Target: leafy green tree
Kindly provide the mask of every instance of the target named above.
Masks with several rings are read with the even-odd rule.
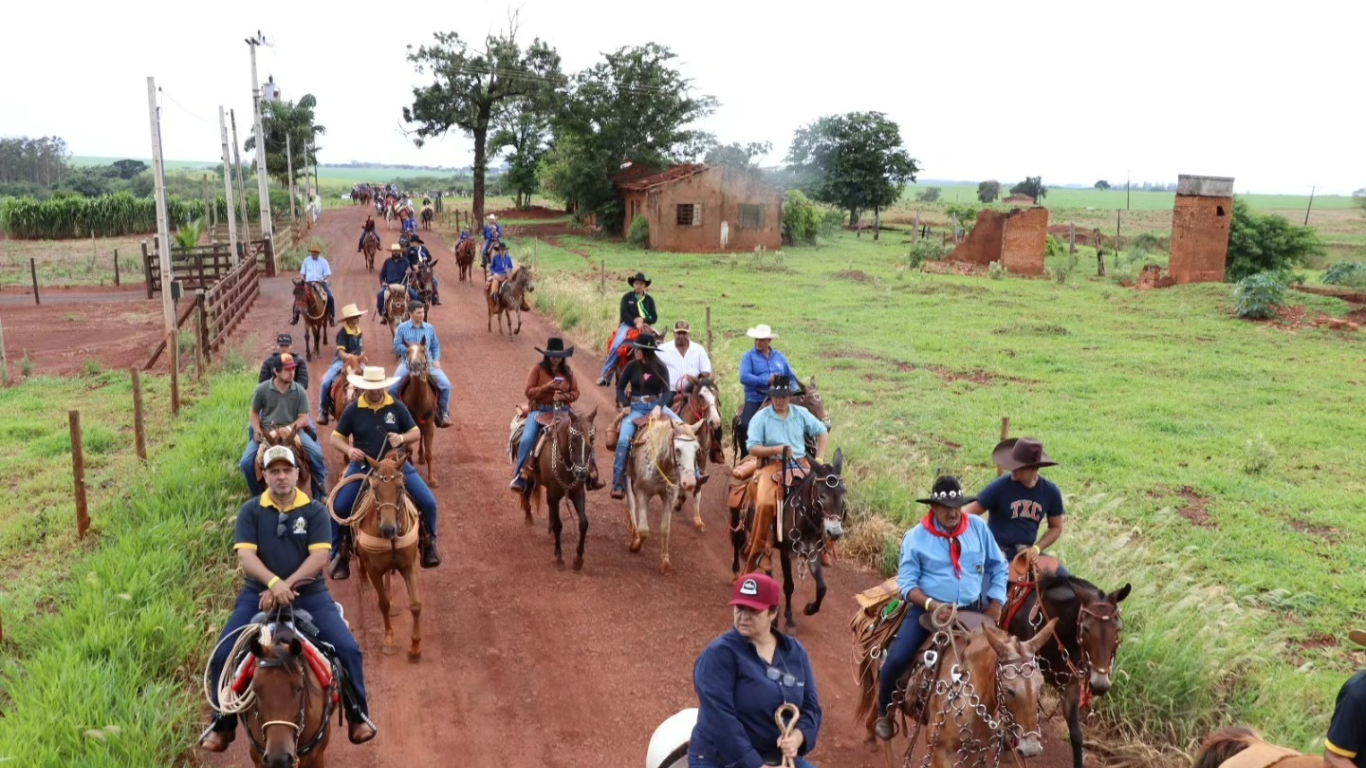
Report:
[[[762,157],[772,151],[772,142],[753,142],[743,145],[736,143],[712,146],[707,152],[704,161],[707,165],[725,166],[743,170],[752,171],[757,170],[757,158]]]
[[[435,32],[435,44],[410,51],[407,56],[419,75],[432,75],[432,84],[413,88],[413,104],[403,109],[404,122],[417,124],[415,144],[420,147],[431,138],[458,128],[474,140],[473,203],[475,221],[483,221],[487,164],[491,129],[498,138],[504,112],[529,99],[533,102],[544,92],[557,90],[564,82],[557,51],[537,38],[524,50],[517,40],[517,19],[513,14],[508,32],[485,36],[483,49],[475,49],[455,32]],[[517,117],[502,122],[501,128],[520,129],[521,149],[514,149],[518,166],[535,165],[539,158],[532,159],[530,121]]]
[[[857,223],[861,211],[872,208],[875,212],[898,201],[905,183],[914,181],[919,168],[904,148],[897,124],[879,112],[855,112],[842,115],[826,116],[796,131],[787,162],[803,175],[805,192],[813,199],[849,211],[851,227]]]
[[[1297,225],[1278,215],[1257,213],[1241,198],[1235,197],[1231,219],[1226,271],[1226,282],[1236,282],[1260,272],[1289,272],[1292,268],[1303,264],[1308,256],[1324,253],[1323,244],[1313,228]]]
[[[999,181],[993,180],[988,180],[979,183],[977,191],[977,197],[980,202],[985,203],[991,203],[998,199],[1000,195],[1001,185]]]
[[[937,202],[940,198],[942,191],[940,187],[931,186],[919,191],[916,196],[916,200],[922,202]]]
[[[118,178],[127,180],[148,169],[147,164],[139,160],[127,159],[123,159],[114,162],[110,165],[116,172]]]
[[[1035,177],[1028,177],[1023,181],[1013,186],[1010,190],[1011,195],[1026,195],[1032,198],[1036,204],[1041,199],[1047,196],[1047,188],[1042,182],[1040,176]]]
[[[532,196],[538,189],[537,167],[548,150],[550,135],[550,116],[555,110],[555,92],[548,89],[537,98],[521,98],[514,101],[495,120],[495,132],[490,139],[490,146],[495,151],[507,150],[506,158],[509,168],[498,180],[505,191],[514,194],[516,208],[525,208],[530,205]]]
[[[1109,182],[1105,180],[1098,180],[1094,186],[1095,189],[1104,191],[1112,188]]]
[[[262,122],[265,139],[266,173],[278,181],[282,187],[289,189],[291,183],[304,175],[306,167],[315,163],[317,149],[316,139],[326,133],[326,127],[315,123],[316,97],[307,93],[296,102],[274,101],[265,103]],[[244,144],[244,151],[251,154],[255,148],[255,136],[249,136]],[[289,177],[290,160],[286,149],[292,154],[294,180]]]
[[[811,201],[800,190],[792,189],[785,193],[782,211],[782,241],[788,245],[815,245],[822,222],[821,213]]]

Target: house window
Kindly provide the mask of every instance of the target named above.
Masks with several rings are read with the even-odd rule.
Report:
[[[755,229],[763,228],[764,224],[764,209],[762,205],[740,204],[738,213],[739,225],[742,228]]]
[[[701,226],[701,208],[699,204],[678,204],[676,207],[676,222],[677,226]]]

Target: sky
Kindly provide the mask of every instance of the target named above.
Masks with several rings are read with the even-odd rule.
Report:
[[[418,149],[402,131],[402,110],[423,80],[406,59],[406,46],[428,44],[439,29],[477,40],[507,27],[509,12],[519,12],[519,39],[541,38],[559,49],[566,73],[584,69],[619,47],[656,42],[679,54],[675,62],[699,92],[719,99],[717,111],[698,125],[724,142],[772,141],[765,165],[781,164],[794,131],[826,114],[879,110],[895,120],[923,179],[1016,181],[1037,174],[1048,184],[1175,182],[1179,173],[1234,177],[1237,192],[1347,194],[1366,185],[1360,34],[1366,27],[1366,1],[1247,0],[938,2],[865,0],[851,5],[760,0],[616,3],[594,0],[408,4],[403,10],[376,12],[374,4],[236,0],[230,4],[74,0],[57,21],[42,3],[9,3],[1,15],[8,29],[32,32],[6,36],[7,60],[32,63],[9,80],[0,114],[0,135],[61,135],[76,155],[150,158],[147,76],[162,89],[163,146],[167,159],[215,161],[220,153],[217,107],[235,108],[240,140],[250,131],[251,77],[248,38],[261,29],[270,44],[258,53],[259,79],[272,75],[287,101],[311,92],[318,100],[317,119],[326,129],[320,160],[466,167],[472,160],[472,140],[456,132]]]

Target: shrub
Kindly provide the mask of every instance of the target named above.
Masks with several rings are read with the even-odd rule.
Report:
[[[836,210],[827,210],[822,216],[818,228],[819,237],[827,239],[833,237],[836,232],[843,226],[844,218],[843,212]]]
[[[1274,447],[1262,434],[1258,434],[1255,438],[1247,440],[1245,446],[1245,460],[1243,469],[1246,474],[1260,474],[1270,466],[1276,457],[1277,453]]]
[[[1234,198],[1228,248],[1226,280],[1233,282],[1255,274],[1270,271],[1281,272],[1304,263],[1308,256],[1323,253],[1322,243],[1313,228],[1296,225],[1279,215],[1255,213],[1241,198]]]
[[[991,279],[996,280],[1003,279],[1009,272],[1000,260],[990,262],[988,269],[988,274]]]
[[[1323,275],[1323,283],[1358,288],[1366,288],[1366,263],[1360,262],[1337,262],[1330,266]]]
[[[23,378],[28,378],[33,374],[34,364],[26,349],[20,362],[20,373]]]
[[[645,249],[649,249],[649,228],[648,219],[642,215],[637,215],[631,221],[628,229],[627,240],[628,244],[636,248]]]
[[[1276,272],[1266,271],[1247,276],[1238,282],[1234,295],[1237,300],[1236,313],[1239,317],[1255,319],[1268,319],[1276,316],[1276,308],[1284,304],[1287,287],[1285,274]]]
[[[1155,251],[1166,251],[1167,247],[1162,238],[1151,232],[1143,232],[1138,235],[1129,241],[1129,248],[1133,251],[1140,251],[1145,253]]]
[[[916,241],[909,250],[907,256],[907,267],[913,269],[918,267],[925,261],[940,261],[947,255],[948,250],[940,241],[922,238]]]
[[[1078,267],[1079,259],[1075,254],[1069,255],[1065,253],[1065,248],[1060,247],[1063,253],[1049,257],[1047,263],[1047,271],[1057,284],[1062,285],[1066,284]]]
[[[1056,238],[1049,233],[1046,237],[1046,256],[1050,257],[1067,255],[1068,249]]]
[[[919,191],[916,196],[916,200],[922,202],[937,202],[940,198],[942,188],[931,186]]]
[[[980,208],[971,204],[966,203],[958,204],[950,204],[945,206],[945,215],[951,218],[956,214],[964,232],[971,231],[975,225]]]
[[[823,228],[823,219],[816,207],[805,194],[798,190],[788,190],[785,195],[782,214],[782,242],[789,245],[815,245],[817,237]],[[842,214],[840,220],[842,224]]]

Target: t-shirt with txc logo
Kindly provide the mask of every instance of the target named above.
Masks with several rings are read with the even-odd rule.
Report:
[[[1004,550],[1021,545],[1032,545],[1037,541],[1039,527],[1044,518],[1062,516],[1065,512],[1062,494],[1055,484],[1040,476],[1033,488],[1027,488],[1006,473],[987,485],[978,495],[977,503],[989,512],[988,525],[998,545]]]

